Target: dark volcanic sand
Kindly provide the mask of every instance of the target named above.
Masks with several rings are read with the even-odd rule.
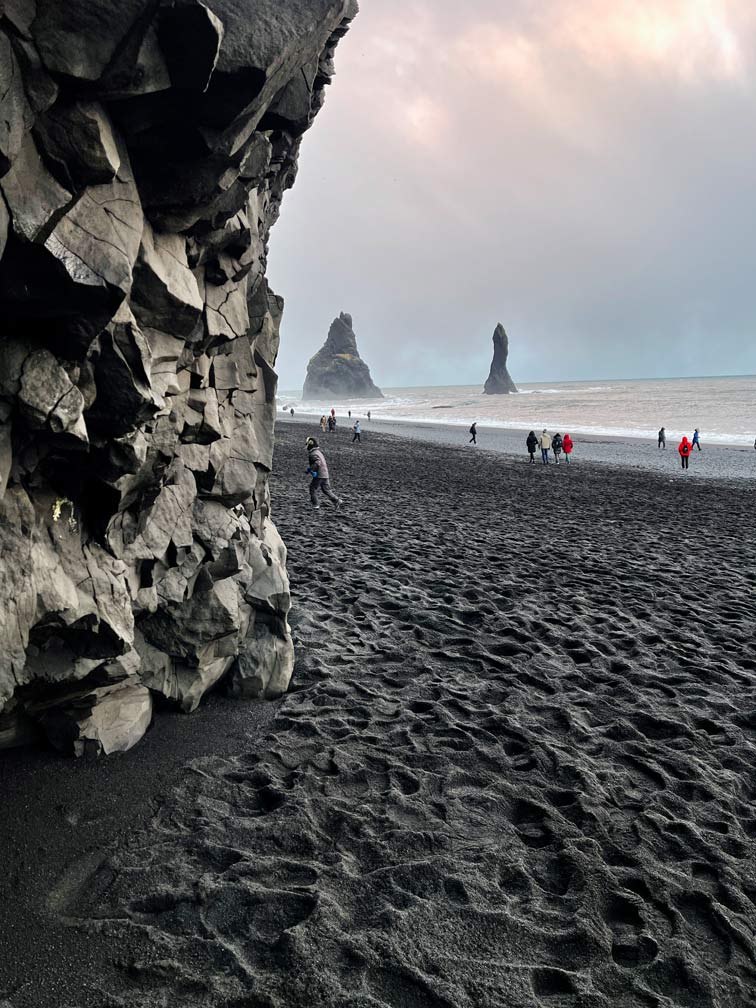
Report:
[[[279,425],[273,490],[277,522],[289,546],[298,658],[292,692],[275,706],[265,729],[226,733],[215,718],[198,751],[215,750],[170,777],[158,776],[152,798],[162,806],[153,821],[124,836],[123,821],[99,869],[80,861],[57,884],[54,913],[38,922],[42,979],[0,974],[0,993],[26,983],[11,999],[14,1008],[86,1005],[138,1008],[487,1008],[491,1006],[562,1008],[745,1006],[754,1004],[756,903],[756,645],[753,619],[756,524],[753,490],[746,484],[671,480],[586,465],[546,469],[488,454],[375,435],[352,447],[346,431],[323,439],[343,511],[307,509],[303,425]],[[6,902],[51,860],[49,851],[6,881]],[[16,791],[2,807],[24,839],[23,797]],[[48,979],[65,960],[66,984],[56,999]],[[90,776],[92,786],[109,787],[106,762]],[[39,786],[26,803],[27,822],[43,800]],[[71,953],[87,947],[95,951],[78,971]],[[76,842],[60,831],[60,846],[76,854]],[[64,763],[52,781],[81,771]],[[141,777],[136,790],[143,804],[150,785]]]

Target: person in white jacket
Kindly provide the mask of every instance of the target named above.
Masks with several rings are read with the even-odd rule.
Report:
[[[539,445],[541,449],[543,464],[549,464],[549,452],[552,447],[552,437],[548,433],[545,428],[539,438]]]

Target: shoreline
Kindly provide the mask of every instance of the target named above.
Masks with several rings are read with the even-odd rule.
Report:
[[[668,440],[666,449],[659,449],[655,440],[599,434],[573,434],[570,430],[575,446],[572,463],[590,462],[605,466],[626,467],[674,477],[680,475],[689,479],[724,480],[743,480],[756,479],[756,451],[752,446],[702,441],[702,450],[691,455],[690,470],[683,474],[680,464],[676,441]],[[352,419],[337,414],[338,425],[335,435],[322,434],[323,445],[328,445],[328,438],[351,439],[351,425],[358,417],[362,425],[363,438],[366,442],[373,432],[449,447],[467,447],[468,429],[462,425],[441,422],[373,419],[369,422],[354,410]],[[524,443],[529,429],[486,426],[478,424],[478,449],[528,461]],[[295,413],[293,418],[279,409],[276,417],[277,425],[300,424],[314,430],[314,436],[321,436],[318,413]],[[537,466],[542,464],[537,453]]]

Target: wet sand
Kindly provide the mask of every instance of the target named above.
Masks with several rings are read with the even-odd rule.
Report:
[[[160,763],[163,725],[131,756],[86,768],[24,753],[2,758],[5,926],[0,992],[16,1008],[126,1008],[486,1008],[490,1006],[564,1008],[746,1008],[756,988],[756,651],[753,624],[756,519],[750,482],[671,478],[586,462],[548,471],[494,453],[375,434],[353,447],[345,430],[323,440],[343,509],[308,510],[302,423],[280,423],[272,487],[277,522],[289,546],[298,659],[291,693],[275,704],[237,708],[226,732],[219,700],[203,715],[171,720],[170,766]],[[120,779],[117,808],[83,851],[81,809]],[[35,913],[34,948],[7,909],[20,894],[25,913]],[[48,813],[60,788],[66,789],[65,815]],[[8,786],[11,774],[29,774],[30,788]],[[140,773],[120,769],[136,758]]]
[[[756,479],[756,450],[750,445],[708,443],[704,434],[701,450],[692,452],[688,473],[683,474],[677,449],[680,438],[669,435],[666,449],[659,449],[656,441],[597,434],[576,434],[571,432],[575,445],[572,461],[577,463],[590,462],[614,467],[646,470],[675,478],[679,475],[687,479]],[[467,445],[470,437],[467,426],[413,421],[387,421],[360,417],[365,433],[386,433],[436,444],[458,447]],[[478,448],[527,460],[525,441],[528,431],[498,427],[478,426]],[[317,429],[318,416],[295,416],[293,421],[283,413],[279,418],[279,426],[306,421]],[[352,418],[339,417],[339,434],[345,437],[359,413],[355,412]],[[536,454],[540,463],[540,452]]]

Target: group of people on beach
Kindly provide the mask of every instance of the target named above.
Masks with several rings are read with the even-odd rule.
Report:
[[[329,415],[322,415],[320,419],[320,427],[322,432],[334,433],[337,427],[337,420],[334,407],[332,408]],[[361,443],[362,427],[358,417],[352,426],[352,443]],[[367,411],[367,418],[369,422],[371,418],[371,412]],[[351,410],[348,410],[348,416],[351,420]]]
[[[539,436],[531,429],[526,438],[526,446],[530,464],[536,464],[536,452],[540,450],[542,464],[549,465],[553,454],[553,463],[559,466],[562,455],[566,464],[570,464],[574,443],[570,435],[557,432],[552,435],[545,427]],[[337,508],[342,502],[331,490],[328,468],[324,455],[315,438],[307,437],[306,444],[308,455],[307,473],[311,476],[310,493],[311,502],[314,508],[319,508],[319,496],[320,492]],[[684,435],[678,446],[682,470],[688,470],[690,456],[695,449],[701,451],[700,431],[696,427],[690,440]],[[322,432],[334,433],[337,427],[336,412],[332,407],[329,415],[321,415],[320,426]],[[356,418],[352,428],[352,443],[361,443],[361,422]],[[658,447],[665,450],[667,440],[665,427],[661,427],[658,433]],[[470,439],[468,443],[477,445],[477,423],[473,422],[469,429]],[[367,420],[371,420],[371,412],[367,411]],[[351,409],[347,415],[351,420]]]
[[[692,436],[692,440],[688,440],[687,436],[683,436],[678,445],[678,451],[681,461],[681,468],[686,471],[689,467],[689,459],[695,447],[700,453],[701,449],[699,428],[695,428]],[[658,448],[662,449],[666,449],[666,432],[665,427],[661,427],[658,433]]]
[[[536,435],[532,429],[528,434],[526,440],[526,447],[529,457],[529,464],[536,464],[536,450],[540,449],[542,463],[546,465],[550,463],[550,453],[552,453],[554,464],[560,465],[560,456],[564,456],[565,463],[569,464],[574,447],[574,443],[570,435],[566,433],[562,435],[558,432],[551,435],[545,427],[540,435]],[[689,466],[689,459],[695,448],[701,452],[700,431],[696,427],[690,440],[684,435],[678,446],[682,469],[687,470]],[[661,427],[658,433],[658,448],[666,449],[667,440],[665,427]],[[469,429],[470,437],[469,444],[477,444],[477,423],[473,422]],[[753,447],[756,449],[756,440]]]
[[[555,465],[560,465],[560,456],[564,453],[565,463],[569,464],[574,445],[570,435],[566,432],[563,436],[558,432],[552,435],[544,428],[540,436],[536,436],[534,430],[530,431],[526,439],[526,447],[528,452],[530,464],[536,464],[535,452],[540,447],[542,463],[546,465],[550,463],[549,452],[553,453]]]
[[[540,447],[542,463],[546,465],[550,464],[550,452],[553,453],[555,465],[560,465],[560,457],[563,453],[566,464],[570,464],[570,458],[575,444],[569,434],[562,435],[558,432],[552,435],[544,428],[541,435],[537,436],[532,429],[527,436],[526,445],[530,464],[535,464],[536,459],[535,454]],[[477,423],[474,422],[469,429],[470,437],[469,444],[477,444]]]

